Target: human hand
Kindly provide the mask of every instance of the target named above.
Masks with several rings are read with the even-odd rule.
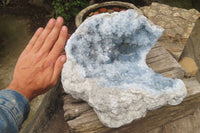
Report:
[[[66,26],[62,26],[63,24],[63,19],[60,17],[58,17],[57,20],[53,19],[50,19],[48,23],[45,28],[46,29],[40,28],[38,29],[20,56],[15,67],[13,78],[12,82],[11,82],[7,88],[8,89],[14,90],[22,94],[28,99],[31,101],[33,98],[48,91],[51,87],[55,86],[57,82],[63,66],[66,60],[66,56],[61,54],[67,40],[67,36],[69,39],[68,30]]]

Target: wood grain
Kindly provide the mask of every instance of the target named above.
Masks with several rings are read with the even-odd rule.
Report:
[[[164,47],[157,43],[150,51],[147,55],[146,60],[147,65],[155,71],[155,72],[160,73],[164,76],[166,77],[175,78],[183,78],[184,76],[185,71],[183,69],[177,62],[169,53]]]

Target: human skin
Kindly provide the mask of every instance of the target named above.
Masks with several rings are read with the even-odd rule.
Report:
[[[67,40],[68,40],[69,36],[67,27],[63,25],[63,18],[59,16],[56,20],[52,18],[53,19],[50,19],[45,28],[46,29],[40,28],[39,27],[20,56],[15,67],[13,78],[13,79],[6,89],[10,89],[18,92],[25,96],[30,102],[34,97],[35,97],[46,92],[51,88],[57,84],[64,62],[65,63],[66,59],[66,55],[61,53],[63,50]]]

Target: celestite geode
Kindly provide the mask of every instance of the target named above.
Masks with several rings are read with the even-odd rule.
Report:
[[[64,65],[62,72],[62,82],[65,92],[70,93],[73,97],[82,99],[88,102],[91,105],[101,121],[108,127],[119,127],[132,121],[139,118],[144,117],[147,111],[155,109],[167,104],[174,105],[179,104],[183,99],[187,93],[184,83],[179,79],[173,79],[164,77],[160,74],[155,73],[152,69],[148,67],[145,60],[147,54],[161,35],[164,29],[153,24],[143,15],[138,15],[137,11],[131,9],[126,11],[117,12],[110,14],[106,13],[93,16],[84,21],[78,28],[68,41],[65,49],[67,54],[67,61]]]

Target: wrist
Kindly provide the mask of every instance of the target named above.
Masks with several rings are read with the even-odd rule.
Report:
[[[30,91],[26,91],[28,90],[24,87],[23,87],[15,82],[16,81],[12,81],[8,86],[8,87],[5,88],[8,89],[13,90],[18,92],[24,96],[30,101],[32,100],[32,93]]]

